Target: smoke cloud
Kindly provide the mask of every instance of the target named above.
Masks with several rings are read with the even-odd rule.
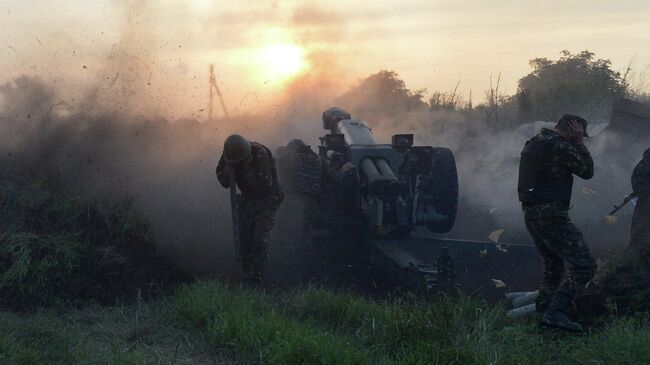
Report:
[[[81,88],[53,82],[51,78],[25,75],[9,80],[0,86],[0,165],[4,176],[46,178],[64,190],[110,201],[133,195],[138,206],[150,220],[161,252],[194,272],[234,275],[239,272],[232,247],[228,192],[218,185],[214,171],[226,136],[236,131],[273,149],[297,137],[314,146],[323,133],[320,118],[322,111],[334,104],[350,110],[354,117],[366,120],[380,140],[387,142],[393,133],[414,133],[418,144],[448,147],[454,151],[459,169],[461,204],[456,226],[448,237],[485,240],[492,230],[504,229],[503,242],[529,243],[516,194],[518,156],[524,142],[542,128],[543,122],[524,125],[513,131],[494,131],[458,112],[430,111],[410,98],[396,100],[387,90],[379,89],[350,92],[354,65],[345,64],[349,59],[323,48],[309,48],[310,72],[290,82],[270,100],[259,100],[261,93],[248,93],[235,103],[239,110],[228,120],[220,115],[215,121],[206,121],[204,109],[207,99],[207,63],[205,78],[189,74],[187,57],[159,66],[163,53],[158,48],[186,48],[189,55],[204,41],[186,40],[179,46],[149,31],[155,12],[144,2],[117,2],[120,13],[126,14],[119,39],[104,52],[97,63],[80,66],[88,84]],[[629,175],[650,140],[634,140],[606,129],[587,142],[596,162],[596,178],[575,184],[572,216],[585,235],[588,242],[602,254],[626,242],[631,209],[624,209],[617,224],[607,225],[602,221],[612,204],[620,201],[629,190]],[[302,7],[295,10],[290,20],[296,27],[296,39],[307,43],[324,39],[331,43],[346,41],[345,28],[340,15],[313,7]],[[270,10],[245,14],[221,12],[208,16],[198,26],[226,48],[234,42],[248,42],[252,34],[228,22],[234,17],[272,24],[281,22]],[[271,270],[279,268],[294,248],[291,242],[273,242]],[[173,112],[177,108],[195,108],[192,114]]]

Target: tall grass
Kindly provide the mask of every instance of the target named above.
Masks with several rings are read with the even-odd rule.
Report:
[[[489,361],[494,357],[490,349],[497,331],[506,320],[500,307],[490,307],[481,301],[443,296],[431,302],[427,301],[396,299],[390,301],[376,302],[349,294],[337,294],[323,289],[311,288],[305,291],[295,293],[288,307],[302,318],[313,319],[329,327],[353,335],[360,344],[373,348],[378,352],[388,354],[390,359],[408,363],[445,363],[449,361],[474,362]]]
[[[141,217],[130,201],[100,206],[80,196],[70,196],[54,189],[45,181],[15,180],[0,180],[0,303],[21,309],[51,305],[58,302],[82,299],[92,299],[107,302],[134,295],[140,291],[146,291],[163,281],[173,280],[176,273],[171,266],[157,256],[150,227]]]
[[[178,363],[192,363],[188,361],[182,361],[183,349],[174,353],[175,347],[163,348],[155,343],[156,337],[151,335],[136,337],[132,335],[136,330],[136,318],[140,317],[140,321],[157,322],[166,316],[160,304],[149,304],[147,308],[139,313],[135,305],[103,308],[98,306],[90,307],[83,310],[65,313],[52,310],[42,311],[29,315],[20,315],[13,313],[0,313],[0,364],[116,364],[172,363],[174,357]],[[177,335],[176,341],[182,339],[181,332],[159,324],[156,330],[162,332],[172,341]]]
[[[581,336],[540,329],[532,322],[514,322],[504,317],[504,309],[466,298],[441,297],[427,302],[413,299],[372,300],[349,293],[339,293],[317,288],[269,293],[243,289],[212,281],[205,281],[180,287],[171,297],[110,306],[90,305],[80,309],[55,307],[28,314],[0,312],[0,364],[352,364],[650,364],[650,331],[647,314],[633,318],[613,319]]]
[[[223,284],[202,282],[195,285],[181,289],[175,294],[174,307],[178,319],[187,320],[206,335],[212,345],[228,350],[234,355],[243,356],[245,360],[271,364],[366,364],[371,357],[370,351],[351,345],[352,339],[329,330],[321,328],[308,321],[302,321],[285,313],[273,303],[267,295],[260,292],[238,288],[231,288]]]
[[[643,364],[650,363],[650,328],[640,319],[624,319],[609,321],[605,328],[593,328],[589,334],[581,336],[539,329],[534,322],[515,323],[505,317],[503,308],[467,298],[442,297],[429,301],[411,299],[373,300],[346,293],[339,293],[317,288],[310,288],[300,291],[269,294],[238,288],[215,282],[200,282],[178,290],[171,303],[176,319],[189,324],[199,333],[205,336],[211,345],[225,350],[242,361],[269,364]]]

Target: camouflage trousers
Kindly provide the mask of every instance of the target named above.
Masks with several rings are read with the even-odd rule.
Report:
[[[636,253],[646,262],[650,261],[650,198],[646,197],[640,197],[637,202],[632,219],[630,241],[629,247]]]
[[[550,217],[537,217],[533,212],[529,212],[524,208],[526,226],[534,241],[542,258],[544,267],[543,279],[539,287],[539,295],[537,301],[538,308],[542,311],[546,308],[557,291],[568,294],[573,297],[591,280],[596,270],[595,261],[579,230],[570,220],[567,214]]]
[[[244,274],[249,279],[261,280],[267,260],[269,244],[270,244],[270,234],[274,224],[274,219],[278,206],[265,204],[261,206],[255,206],[252,204],[242,204],[239,211],[239,256]]]

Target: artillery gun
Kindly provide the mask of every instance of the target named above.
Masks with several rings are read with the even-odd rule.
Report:
[[[458,179],[455,161],[451,150],[441,147],[413,146],[414,134],[403,134],[393,135],[392,144],[378,144],[369,127],[362,120],[327,118],[323,127],[331,132],[320,139],[319,154],[327,169],[337,169],[340,164],[350,163],[355,167],[354,184],[355,192],[346,211],[356,213],[357,218],[365,222],[366,232],[375,237],[387,236],[397,238],[405,237],[417,226],[422,226],[435,233],[445,233],[451,230],[455,221],[458,203]]]
[[[414,134],[395,134],[390,144],[379,144],[365,121],[351,118],[350,114],[339,108],[332,108],[323,113],[323,127],[328,133],[321,137],[317,154],[300,140],[293,140],[285,147],[279,148],[276,153],[279,178],[287,193],[289,205],[293,196],[302,201],[304,211],[297,214],[306,220],[299,235],[305,244],[320,246],[317,261],[328,260],[321,252],[328,250],[338,253],[354,254],[400,286],[415,290],[436,290],[456,285],[454,266],[457,255],[464,270],[488,252],[497,254],[494,243],[433,238],[432,234],[449,232],[453,228],[458,208],[458,178],[455,160],[451,150],[443,147],[414,146]]]

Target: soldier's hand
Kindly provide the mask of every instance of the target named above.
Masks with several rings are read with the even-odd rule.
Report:
[[[344,173],[353,169],[354,169],[354,165],[350,162],[346,162],[340,169],[339,171],[342,173]]]
[[[574,120],[573,120],[569,122],[568,135],[570,140],[576,144],[583,144],[584,136],[584,128],[582,124]]]

